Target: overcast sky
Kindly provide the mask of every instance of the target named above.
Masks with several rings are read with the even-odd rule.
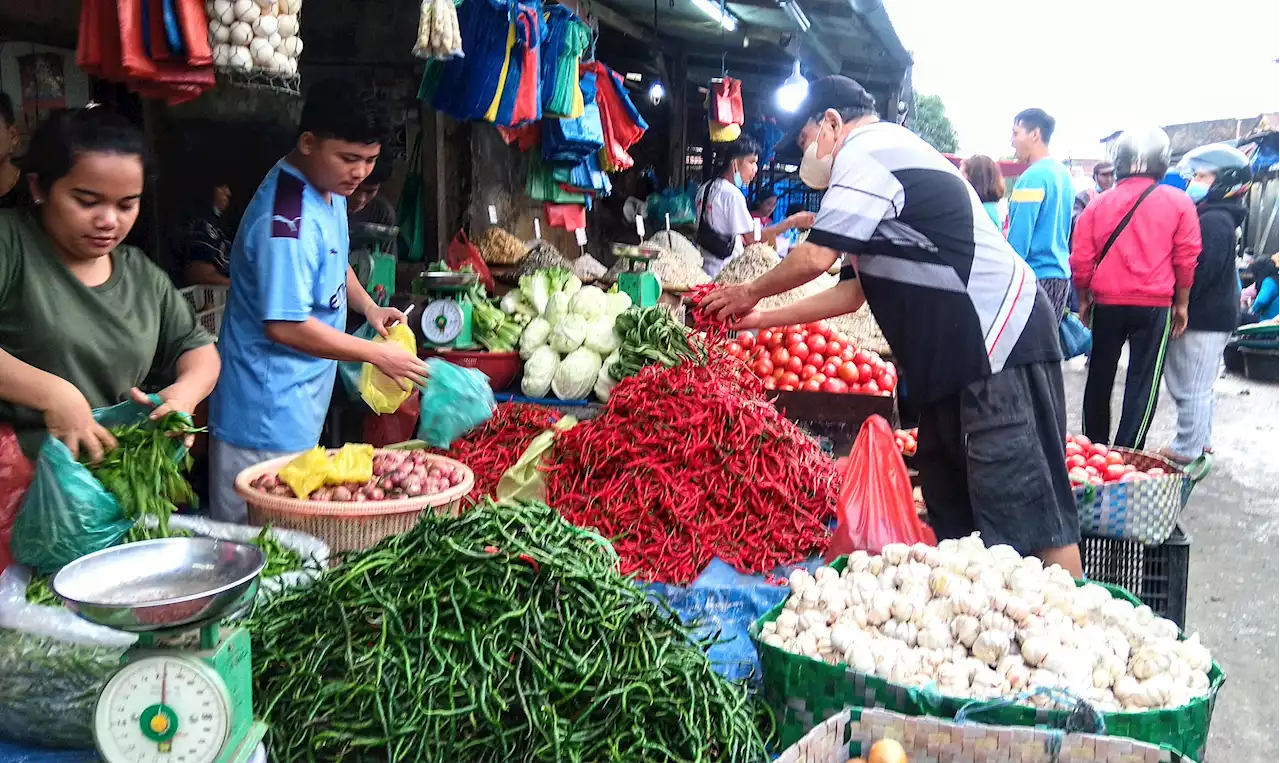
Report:
[[[1051,148],[1056,156],[1101,157],[1099,138],[1130,125],[1174,123],[1253,115],[1280,110],[1280,66],[1272,61],[1280,56],[1280,0],[969,0],[883,0],[893,24],[915,60],[914,85],[920,93],[940,95],[959,135],[961,154],[1008,155],[1012,116],[1025,107],[1042,107],[1058,120]]]

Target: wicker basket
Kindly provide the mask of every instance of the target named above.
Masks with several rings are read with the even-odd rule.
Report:
[[[1168,539],[1175,529],[1181,510],[1186,506],[1193,487],[1209,473],[1213,462],[1208,453],[1185,468],[1154,454],[1118,447],[1112,449],[1122,454],[1126,464],[1132,464],[1142,472],[1157,466],[1165,471],[1165,475],[1134,482],[1112,482],[1101,485],[1077,485],[1073,486],[1081,532],[1088,535],[1134,541],[1147,545],[1160,545]]]
[[[372,502],[320,502],[269,495],[251,487],[251,483],[261,475],[277,472],[297,456],[287,456],[269,460],[244,470],[236,477],[234,485],[236,492],[247,501],[249,523],[301,531],[323,540],[334,553],[368,548],[387,536],[404,532],[414,527],[425,510],[433,507],[437,513],[457,514],[462,498],[470,492],[474,484],[474,475],[468,467],[455,460],[429,453],[427,463],[442,463],[462,468],[463,481],[446,491],[432,495]],[[391,451],[377,449],[374,453],[387,453]]]

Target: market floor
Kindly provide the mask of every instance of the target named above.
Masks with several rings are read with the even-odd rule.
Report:
[[[1187,620],[1187,632],[1198,631],[1226,673],[1227,680],[1215,708],[1206,760],[1210,763],[1248,763],[1280,760],[1277,730],[1280,726],[1278,630],[1280,565],[1278,494],[1280,394],[1276,385],[1249,381],[1230,374],[1217,381],[1214,433],[1215,462],[1212,473],[1196,487],[1180,523],[1192,539]],[[1085,369],[1078,360],[1065,365],[1069,432],[1081,432],[1081,402],[1085,379]],[[1162,395],[1147,446],[1154,450],[1168,443],[1174,430],[1174,406],[1166,393]],[[1118,415],[1122,383],[1117,382],[1112,417]]]

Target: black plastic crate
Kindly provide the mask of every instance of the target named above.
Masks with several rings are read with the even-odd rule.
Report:
[[[1174,621],[1181,628],[1185,628],[1191,539],[1179,526],[1164,544],[1157,546],[1144,546],[1140,542],[1088,536],[1082,539],[1081,552],[1085,574],[1090,580],[1120,586],[1135,595],[1158,615]]]

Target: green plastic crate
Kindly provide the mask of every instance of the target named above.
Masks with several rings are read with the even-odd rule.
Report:
[[[763,675],[762,693],[777,717],[779,745],[784,748],[795,744],[814,726],[850,707],[879,707],[912,716],[927,715],[952,719],[972,699],[945,697],[927,688],[901,687],[877,676],[859,673],[843,665],[835,666],[787,652],[759,641],[760,627],[776,619],[786,603],[778,605],[751,626],[750,634],[759,652]],[[1104,713],[1107,735],[1131,738],[1169,748],[1183,757],[1202,761],[1214,705],[1226,675],[1215,661],[1209,675],[1211,687],[1208,695],[1180,708],[1132,713]],[[983,715],[986,723],[1019,726],[1048,725],[1062,727],[1068,713],[1014,705]],[[1141,606],[1141,601],[1121,588],[1096,582],[1117,597]],[[830,566],[842,571],[847,559],[841,558]]]

